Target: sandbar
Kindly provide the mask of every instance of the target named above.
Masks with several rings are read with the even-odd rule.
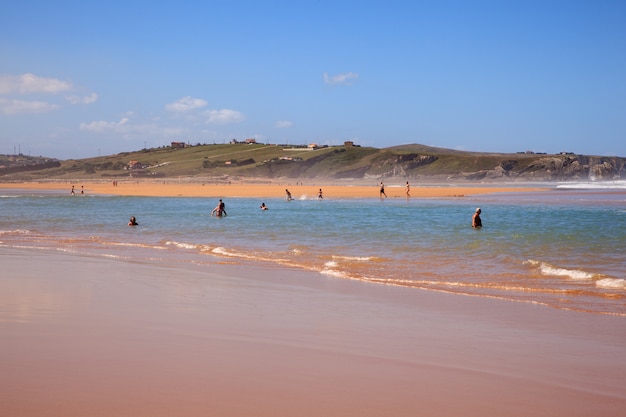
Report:
[[[86,194],[133,196],[168,197],[238,197],[261,198],[281,198],[285,196],[285,190],[289,189],[294,198],[317,198],[319,189],[322,189],[324,198],[380,198],[379,185],[375,181],[370,185],[364,185],[362,181],[353,184],[315,183],[311,182],[258,180],[253,182],[209,182],[164,180],[120,180],[114,185],[112,181],[102,182],[87,181],[83,182],[57,181],[9,183],[0,183],[0,189],[51,190],[69,194],[73,184],[78,195],[83,189]],[[461,197],[475,195],[508,192],[534,192],[548,190],[549,186],[543,187],[503,184],[477,184],[453,185],[445,183],[439,184],[423,185],[411,184],[410,193],[411,198],[430,197]],[[398,181],[386,185],[385,192],[388,198],[407,198],[403,182]]]

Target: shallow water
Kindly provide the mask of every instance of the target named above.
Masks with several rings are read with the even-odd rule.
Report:
[[[278,266],[311,270],[340,279],[351,279],[374,283],[543,304],[557,308],[626,316],[626,190],[586,190],[567,188],[542,193],[513,193],[443,199],[419,198],[320,200],[295,196],[295,200],[265,199],[270,210],[260,211],[260,199],[236,198],[225,199],[228,216],[220,218],[210,216],[216,199],[100,196],[71,196],[53,192],[3,191],[0,200],[0,246],[46,248],[74,253],[134,259],[159,259],[174,262],[191,262],[208,267],[216,263],[266,262]],[[482,208],[483,229],[475,230],[470,227],[471,216],[478,205]],[[135,228],[126,226],[130,215],[136,216],[140,225]]]

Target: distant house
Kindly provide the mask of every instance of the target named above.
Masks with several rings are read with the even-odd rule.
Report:
[[[256,144],[256,139],[252,138],[249,138],[245,140],[245,143],[248,144]]]
[[[128,169],[130,170],[143,169],[143,165],[138,161],[130,161],[128,165]]]
[[[344,143],[344,147],[354,147],[354,142],[352,141],[345,141]]]
[[[174,148],[185,148],[186,146],[187,145],[183,142],[171,142],[171,147]]]

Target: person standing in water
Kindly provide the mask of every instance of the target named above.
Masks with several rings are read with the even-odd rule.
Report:
[[[381,180],[380,185],[380,196],[381,198],[385,197],[386,198],[387,196],[385,192],[385,187],[383,182]]]
[[[131,216],[129,221],[128,226],[137,226],[139,225],[136,220],[135,216]]]
[[[318,194],[318,199],[323,199],[323,195],[322,190],[320,187]]]
[[[477,208],[473,216],[472,217],[472,227],[475,228],[481,228],[482,226],[481,217],[480,219],[481,209],[479,208]]]
[[[211,216],[216,216],[218,217],[227,216],[227,214],[225,210],[225,203],[221,200],[223,199],[219,199],[218,205],[214,208],[211,214]]]
[[[286,195],[286,199],[287,201],[291,201],[292,200],[292,196],[289,190],[287,189],[285,189]]]

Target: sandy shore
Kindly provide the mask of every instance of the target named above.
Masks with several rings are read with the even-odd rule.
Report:
[[[334,279],[314,273],[256,266],[197,266],[132,262],[62,253],[0,247],[3,271],[0,280],[0,415],[13,416],[289,416],[619,416],[626,408],[625,320],[616,317],[563,311],[535,305],[370,285]]]
[[[23,189],[56,191],[69,193],[73,184],[78,195],[83,188],[86,194],[103,194],[133,196],[192,197],[225,197],[280,198],[285,197],[285,189],[289,189],[294,198],[316,198],[320,188],[322,188],[324,198],[379,198],[379,186],[375,182],[369,185],[304,184],[294,182],[269,182],[218,184],[214,183],[162,181],[155,180],[151,181],[119,181],[117,187],[111,182],[46,182],[0,183],[0,189]],[[459,197],[500,192],[525,192],[546,190],[547,188],[486,185],[459,186],[446,184],[423,186],[414,183],[410,190],[410,197]],[[386,183],[386,193],[389,198],[406,198],[404,183]]]

